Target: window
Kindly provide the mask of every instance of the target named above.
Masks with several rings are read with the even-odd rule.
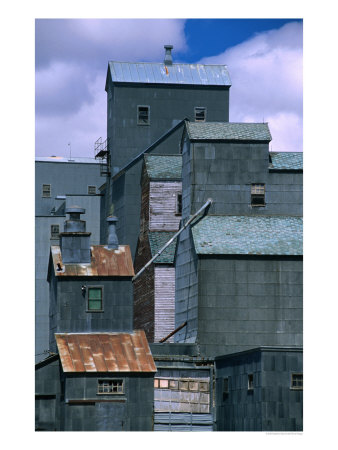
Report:
[[[59,237],[59,225],[51,225],[51,239],[58,239]]]
[[[140,125],[149,125],[150,123],[150,107],[148,106],[138,106],[137,118],[137,124]]]
[[[154,380],[154,388],[159,389],[180,390],[184,391],[199,392],[209,392],[209,381],[201,381],[198,379],[170,379],[158,378]]]
[[[302,390],[303,390],[303,374],[301,373],[292,373],[291,376],[291,389]]]
[[[102,311],[103,309],[102,298],[102,294],[103,288],[101,287],[88,287],[88,311]]]
[[[124,384],[122,379],[117,379],[115,380],[98,380],[98,389],[97,393],[100,394],[123,394],[124,392]]]
[[[42,197],[51,197],[51,185],[49,184],[43,184],[42,189]]]
[[[198,122],[205,122],[206,120],[206,108],[204,107],[195,107],[195,121]]]
[[[229,394],[229,379],[230,378],[227,377],[223,378],[223,396]]]
[[[96,193],[96,186],[88,186],[88,194],[91,195],[95,195]]]
[[[254,388],[253,378],[253,374],[248,374],[248,390],[253,390]]]
[[[176,199],[176,215],[182,215],[182,194],[180,193],[178,193]]]
[[[252,184],[251,187],[251,206],[265,206],[265,184],[260,183],[258,184]]]

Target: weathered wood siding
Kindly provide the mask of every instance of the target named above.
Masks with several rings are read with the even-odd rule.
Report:
[[[154,316],[155,320],[154,333],[154,342],[159,342],[159,340],[165,337],[175,329],[175,268],[167,266],[163,267],[155,264],[155,288],[154,292],[155,298],[155,311]],[[174,335],[166,341],[169,342],[174,342]]]
[[[182,182],[150,182],[149,201],[149,231],[178,231],[181,218],[181,215],[176,215],[176,208],[177,194],[182,192]]]

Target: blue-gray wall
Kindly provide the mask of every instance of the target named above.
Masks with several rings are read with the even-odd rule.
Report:
[[[88,278],[82,277],[66,277],[59,279],[53,274],[51,278],[50,287],[50,297],[51,301],[50,310],[50,334],[49,345],[52,351],[56,352],[56,345],[54,333],[65,332],[65,333],[84,332],[88,333],[93,332],[132,332],[133,328],[133,298],[132,283],[130,278],[125,279],[110,277],[100,278],[92,277]],[[103,312],[87,312],[87,294],[89,286],[103,286]],[[87,288],[86,293],[82,294],[82,287],[84,284]]]
[[[112,91],[112,99],[110,104],[108,95],[107,98],[108,109],[107,118],[107,135],[110,142],[112,170],[113,175],[167,131],[178,121],[187,118],[194,121],[194,107],[204,105],[207,109],[207,121],[229,121],[229,87],[167,85],[135,84],[112,84],[111,79],[108,86]],[[137,105],[150,105],[150,125],[137,125]]]
[[[240,215],[244,214],[265,215],[274,214],[289,215],[302,215],[302,172],[294,172],[277,173],[269,172],[269,148],[267,143],[201,142],[192,142],[186,141],[183,149],[183,189],[184,195],[190,194],[190,210],[183,211],[183,215],[196,212],[210,197],[214,201],[208,213],[212,214],[227,214]],[[251,183],[264,183],[266,191],[266,207],[251,207]],[[189,178],[185,178],[184,174],[189,175],[189,167],[192,167]]]
[[[91,245],[96,245],[100,243],[100,207],[101,199],[99,187],[105,180],[100,175],[99,165],[93,159],[89,162],[64,162],[42,161],[37,158],[35,165],[35,346],[36,362],[41,361],[47,355],[43,352],[49,349],[49,289],[47,279],[47,271],[50,249],[50,245],[59,245],[59,239],[51,239],[51,225],[58,225],[61,233],[66,219],[65,208],[75,205],[85,208],[86,212],[81,218],[86,221],[86,229],[92,233],[90,239]],[[42,184],[51,184],[51,198],[42,198]],[[88,185],[97,186],[97,195],[88,195]],[[55,207],[56,215],[51,215],[51,209]],[[62,199],[56,199],[57,196],[66,196]]]
[[[145,374],[119,373],[82,374],[65,374],[65,386],[63,412],[61,421],[63,430],[68,431],[152,431],[153,425],[154,373]],[[114,395],[97,395],[98,379],[124,379],[124,394]],[[86,402],[82,402],[85,398]]]
[[[260,349],[240,354],[216,358],[216,422],[218,431],[303,431],[303,391],[291,389],[291,373],[303,373],[303,359],[302,350],[282,348]],[[226,376],[229,381],[229,394],[223,394],[223,381]],[[252,391],[248,391],[248,374],[253,374],[254,387]]]

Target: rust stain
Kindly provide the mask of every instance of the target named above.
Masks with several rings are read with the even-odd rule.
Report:
[[[62,261],[61,251],[59,246],[51,246],[51,252],[55,275],[59,277],[66,276],[124,276],[131,277],[135,275],[131,254],[129,246],[123,245],[114,251],[107,248],[107,246],[91,246],[91,264],[63,264]],[[61,265],[62,270],[57,270],[59,265]]]
[[[143,330],[137,330],[132,333],[65,333],[55,334],[56,340],[63,369],[66,372],[156,372],[156,368],[145,334]]]

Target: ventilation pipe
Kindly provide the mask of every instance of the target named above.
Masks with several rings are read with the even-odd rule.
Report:
[[[166,45],[164,46],[165,50],[165,54],[164,65],[172,65],[173,61],[171,51],[173,48],[173,46],[171,45]]]

